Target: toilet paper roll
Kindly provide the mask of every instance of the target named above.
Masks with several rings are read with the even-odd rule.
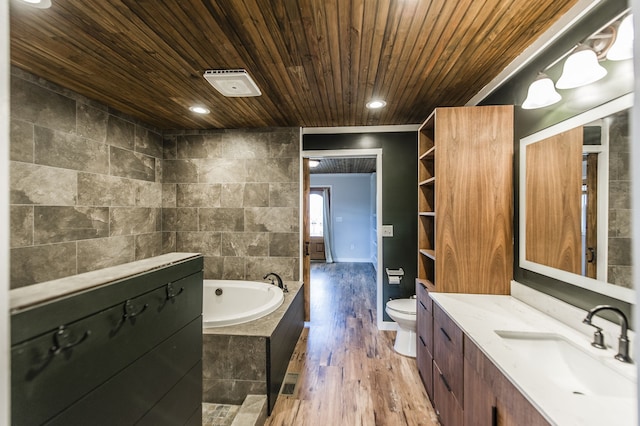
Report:
[[[389,284],[400,284],[401,277],[399,276],[389,276]]]

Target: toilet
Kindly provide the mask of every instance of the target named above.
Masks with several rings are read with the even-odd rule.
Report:
[[[417,302],[415,298],[410,299],[399,299],[391,300],[386,303],[385,311],[398,325],[394,347],[395,351],[405,356],[416,357],[416,310]]]

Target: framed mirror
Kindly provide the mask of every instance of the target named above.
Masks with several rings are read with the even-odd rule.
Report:
[[[634,95],[628,94],[520,140],[519,251],[519,264],[523,268],[633,304],[635,300],[635,292],[632,285],[631,238],[631,199],[629,117]]]

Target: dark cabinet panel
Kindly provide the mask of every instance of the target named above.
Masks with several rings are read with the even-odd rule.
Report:
[[[298,292],[298,293],[272,335],[267,341],[267,357],[268,375],[267,379],[268,387],[268,414],[270,414],[274,406],[284,380],[287,368],[299,337],[304,327],[304,308],[303,291]]]
[[[57,424],[124,424],[110,421],[109,413],[99,414],[103,407],[111,405],[113,412],[126,423],[139,418],[179,381],[201,359],[202,331],[202,258],[199,257],[124,279],[23,311],[12,316],[12,329],[18,332],[20,341],[12,346],[12,425]],[[184,417],[184,421],[195,412],[193,406]],[[197,389],[190,392],[202,392],[200,382]],[[28,331],[36,333],[29,337]]]
[[[130,424],[141,418],[149,411],[148,418],[161,419],[168,403],[158,407],[158,413],[154,413],[156,402],[162,399],[192,369],[199,366],[201,372],[201,347],[192,344],[202,332],[200,320],[195,320],[147,354],[133,363],[47,423],[52,426],[81,425],[119,425]],[[188,384],[198,383],[198,379],[185,382],[185,398],[198,391]],[[195,407],[191,404],[184,413],[176,412],[173,417],[182,414],[182,423],[190,415]],[[169,423],[154,423],[160,425]]]
[[[203,424],[201,419],[202,413],[202,389],[201,382],[202,374],[202,363],[198,362],[140,421],[135,424],[141,426],[172,426],[181,424],[192,416],[199,413],[199,425]]]

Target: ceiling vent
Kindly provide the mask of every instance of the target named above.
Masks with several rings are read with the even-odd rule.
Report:
[[[235,70],[206,70],[203,77],[217,90],[223,95],[227,97],[246,97],[261,96],[261,91],[249,75],[244,69],[237,69]]]

